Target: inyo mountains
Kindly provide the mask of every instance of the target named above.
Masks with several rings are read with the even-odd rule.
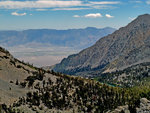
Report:
[[[80,48],[80,49],[88,47],[95,43],[98,39],[109,34],[110,34],[116,30],[113,28],[108,27],[100,29],[92,27],[88,27],[84,29],[71,29],[65,30],[47,29],[32,29],[20,31],[11,31],[13,30],[7,31],[0,31],[0,44],[13,47],[12,46],[24,45],[30,43],[36,43],[47,44],[57,46],[62,46],[71,47]]]

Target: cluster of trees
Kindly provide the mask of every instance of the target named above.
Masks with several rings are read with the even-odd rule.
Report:
[[[148,63],[137,64],[137,65],[126,68],[126,69],[113,72],[100,74],[100,76],[96,77],[97,80],[103,83],[111,84],[111,85],[123,87],[131,87],[143,85],[148,82],[150,82],[150,63],[146,62]]]
[[[32,72],[32,76],[28,76],[24,81],[20,82],[17,80],[16,79],[15,85],[19,85],[23,88],[26,88],[24,87],[28,86],[28,88],[32,87],[36,79],[37,80],[42,81],[44,77],[44,75],[46,72],[46,71],[42,69],[38,69],[38,71],[36,71]],[[10,81],[10,83],[15,83],[12,81]]]
[[[1,47],[0,48],[1,53],[2,52],[10,55],[9,51],[8,51],[5,49]]]

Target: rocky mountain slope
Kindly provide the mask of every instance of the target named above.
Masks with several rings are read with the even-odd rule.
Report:
[[[26,88],[22,89],[23,88],[18,86],[15,84],[23,83],[28,76],[34,76],[37,72],[38,74],[38,68],[31,66],[33,65],[27,64],[16,59],[6,50],[0,47],[0,99],[1,97],[0,101],[6,103],[6,104],[10,104],[12,103],[20,97],[27,95],[25,94],[31,89]]]
[[[32,69],[28,67],[25,65],[24,64],[25,68],[24,69],[19,67],[22,65],[19,61],[15,59],[10,55],[8,51],[7,51],[2,48],[0,48],[0,94],[1,102],[4,102],[8,104],[9,102],[9,104],[13,102],[15,100],[21,96],[25,95],[26,91],[27,90],[22,89],[15,85],[10,83],[11,81],[12,83],[12,81],[16,83],[17,80],[21,81],[27,77],[29,75],[30,75],[26,69],[28,70],[28,69],[32,70]]]
[[[81,76],[87,75],[91,76],[94,73],[98,71],[100,74],[100,72],[105,70],[110,71],[122,68],[127,67],[136,63],[141,62],[145,62],[150,60],[150,16],[149,14],[145,14],[140,16],[126,26],[121,28],[110,35],[107,36],[102,38],[98,41],[92,46],[82,51],[77,54],[71,55],[69,57],[62,60],[61,63],[57,64],[53,69],[58,72],[60,72],[73,75],[83,75]]]

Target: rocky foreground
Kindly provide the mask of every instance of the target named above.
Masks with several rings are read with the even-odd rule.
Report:
[[[140,100],[140,104],[136,109],[136,113],[150,113],[150,101],[145,98],[141,98]],[[130,112],[129,107],[128,105],[125,106],[120,106],[116,108],[116,109],[112,111],[108,111],[107,113],[131,113],[133,112]]]

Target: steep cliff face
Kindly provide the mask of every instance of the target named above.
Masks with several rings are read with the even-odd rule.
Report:
[[[69,56],[68,58],[64,59],[63,59],[61,63],[56,65],[54,68],[55,71],[61,72],[69,74],[77,74],[80,72],[86,72],[98,70],[107,69],[116,69],[126,66],[145,60],[149,60],[150,56],[150,15],[146,14],[140,16],[125,27],[123,27],[116,31],[112,34],[102,38],[98,41],[93,46],[86,49],[77,54]]]

